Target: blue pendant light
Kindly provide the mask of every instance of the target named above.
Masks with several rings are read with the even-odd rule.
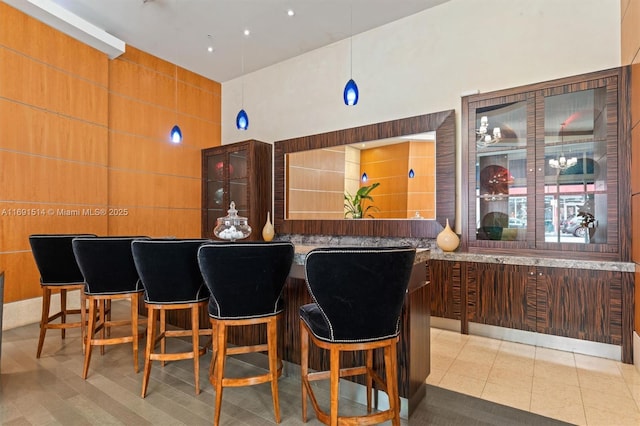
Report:
[[[408,175],[409,178],[414,178],[415,174],[413,169],[411,168]]]
[[[361,181],[364,183],[368,181],[368,177],[366,173],[367,172],[364,172],[361,177]]]
[[[357,104],[359,96],[359,91],[357,85],[353,79],[350,79],[345,86],[343,96],[345,105],[352,106]]]
[[[350,31],[351,35],[350,40],[350,79],[346,84],[343,93],[343,98],[345,105],[349,106],[353,106],[357,104],[359,97],[359,91],[358,87],[356,83],[352,77],[352,61],[353,63],[352,54],[353,24],[352,26],[353,18],[352,4],[351,7],[350,14],[351,26]]]
[[[182,139],[182,133],[180,128],[178,125],[174,125],[172,129],[170,134],[171,138],[171,142],[175,143],[176,144],[181,143]]]
[[[248,129],[249,121],[248,116],[245,110],[241,109],[237,115],[236,119],[236,123],[237,129],[242,130],[246,130]]]

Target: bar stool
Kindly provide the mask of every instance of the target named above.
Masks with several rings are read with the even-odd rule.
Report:
[[[235,242],[206,244],[201,246],[198,252],[198,260],[203,277],[211,295],[208,309],[214,336],[213,352],[209,373],[210,381],[214,386],[216,394],[214,424],[219,425],[223,388],[246,386],[270,382],[276,423],[280,423],[280,414],[278,390],[278,379],[282,371],[282,363],[278,350],[278,325],[283,312],[282,290],[292,265],[294,250],[293,244],[288,242],[252,243]],[[268,354],[269,373],[248,377],[236,378],[224,377],[225,362],[227,355],[242,354],[266,351]],[[227,347],[227,328],[247,325],[253,326],[266,323],[267,333],[267,344]]]
[[[165,361],[193,359],[196,395],[200,393],[199,380],[199,356],[205,354],[206,348],[199,345],[199,335],[211,335],[210,329],[199,330],[199,308],[206,308],[209,298],[209,292],[205,285],[198,265],[197,256],[198,247],[209,240],[197,239],[193,240],[183,239],[152,239],[150,240],[134,240],[131,246],[134,262],[144,288],[144,300],[148,311],[147,336],[142,394],[143,399],[146,395],[153,360],[161,361],[164,367]],[[166,311],[189,310],[191,315],[191,330],[166,330]],[[166,338],[189,336],[193,339],[190,351],[166,353]],[[160,353],[154,353],[154,347],[160,341]],[[154,332],[159,313],[159,333]]]
[[[81,236],[87,238],[96,237],[92,234],[34,234],[29,237],[30,244],[35,262],[40,274],[40,282],[42,290],[42,308],[39,337],[36,357],[40,358],[47,329],[61,329],[61,337],[65,340],[67,328],[80,328],[84,351],[84,341],[86,321],[86,304],[84,294],[84,279],[78,267],[73,253],[72,244],[73,238]],[[73,291],[78,290],[80,294],[80,309],[67,309],[67,291]],[[57,291],[60,295],[60,311],[50,315],[51,303],[51,295]],[[67,315],[80,314],[80,321],[72,322],[67,322]],[[53,322],[59,318],[61,322]]]
[[[91,238],[79,237],[73,239],[72,244],[77,263],[85,281],[85,295],[89,303],[88,319],[85,356],[82,377],[86,379],[88,372],[93,346],[99,346],[104,354],[104,346],[127,343],[132,343],[134,363],[134,371],[138,373],[138,340],[142,335],[138,329],[138,302],[140,294],[144,291],[137,272],[133,259],[131,244],[135,239],[144,239],[148,237],[101,237]],[[124,319],[112,319],[105,316],[106,307],[111,301],[129,299],[131,304],[130,318]],[[127,326],[131,326],[131,334],[113,337],[105,335],[105,331],[109,331],[114,327]],[[101,332],[100,337],[96,337],[97,332]]]
[[[399,333],[400,316],[415,257],[415,249],[411,247],[344,247],[340,248],[316,248],[307,253],[305,265],[305,277],[308,289],[315,303],[303,305],[300,309],[302,401],[302,418],[305,423],[307,419],[307,394],[310,399],[318,420],[326,424],[373,424],[391,420],[394,425],[400,425],[400,406],[397,371],[397,345]],[[367,413],[359,416],[339,416],[339,378],[360,375],[366,376],[367,400]],[[329,351],[329,371],[309,372],[309,339],[318,347]],[[330,385],[330,405],[328,413],[319,406],[310,382],[329,379]],[[373,382],[388,395],[389,409],[372,413],[371,398]],[[365,365],[341,367],[340,360],[342,352],[365,351]],[[373,354],[375,349],[383,349],[384,358],[385,380],[373,367]],[[359,360],[354,353],[352,359]]]

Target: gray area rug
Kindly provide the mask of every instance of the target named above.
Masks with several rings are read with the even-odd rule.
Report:
[[[409,425],[440,425],[444,426],[461,425],[503,425],[507,426],[526,425],[570,425],[568,423],[491,402],[430,385],[427,385],[426,396],[409,419]]]

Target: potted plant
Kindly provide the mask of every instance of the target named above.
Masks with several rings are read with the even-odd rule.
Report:
[[[381,184],[377,182],[370,185],[360,187],[356,194],[352,195],[348,192],[344,194],[345,203],[344,204],[345,210],[344,217],[356,219],[363,218],[370,210],[375,211],[379,210],[377,207],[370,204],[364,208],[365,199],[373,203],[373,198],[368,194]],[[374,217],[370,214],[368,214],[369,217]]]

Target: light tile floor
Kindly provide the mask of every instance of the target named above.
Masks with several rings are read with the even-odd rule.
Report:
[[[444,388],[579,425],[595,426],[602,425],[640,425],[640,374],[634,366],[606,359],[477,336],[464,335],[458,332],[431,328],[431,371],[427,383]]]

